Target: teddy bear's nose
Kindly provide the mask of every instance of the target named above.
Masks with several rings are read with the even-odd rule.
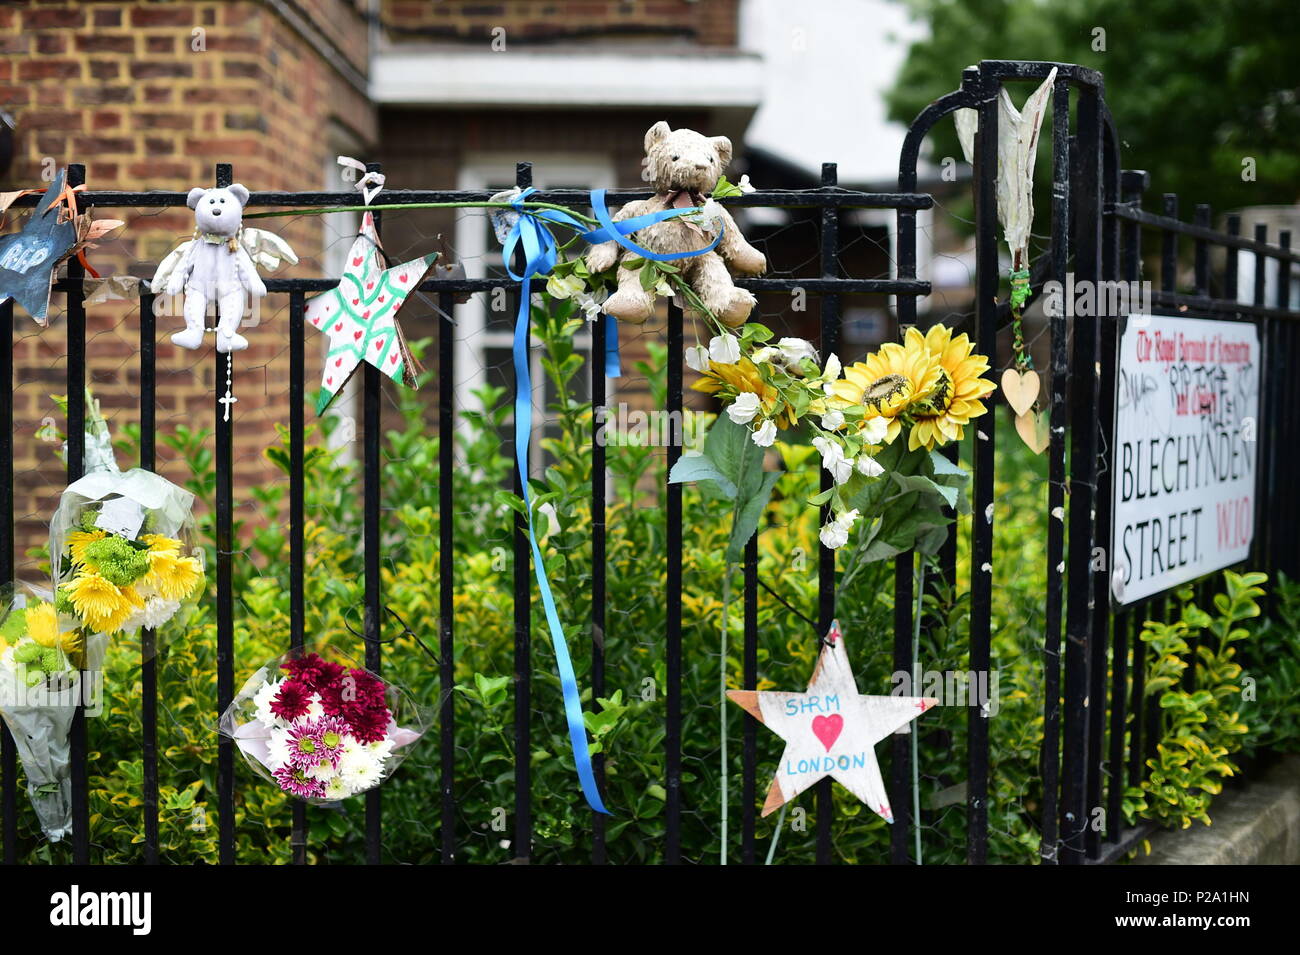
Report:
[[[221,211],[218,207],[218,209],[213,209],[210,213],[214,216],[219,216],[221,215]]]

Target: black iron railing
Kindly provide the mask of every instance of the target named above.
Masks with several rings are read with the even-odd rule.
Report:
[[[981,353],[996,355],[997,333],[1011,318],[999,294],[998,228],[995,209],[997,93],[1003,83],[1044,78],[1057,67],[1051,121],[1050,279],[1141,279],[1143,231],[1161,234],[1159,307],[1257,323],[1265,346],[1259,506],[1271,508],[1271,521],[1257,521],[1256,568],[1295,570],[1297,511],[1294,495],[1272,496],[1300,442],[1295,408],[1300,376],[1285,373],[1297,354],[1295,312],[1289,299],[1290,235],[1271,245],[1262,225],[1247,240],[1231,215],[1226,233],[1213,230],[1209,208],[1199,206],[1192,224],[1179,220],[1176,197],[1166,196],[1162,215],[1142,210],[1145,174],[1123,171],[1099,73],[1065,64],[988,61],[965,72],[960,89],[931,104],[914,122],[902,146],[898,193],[868,193],[839,188],[834,164],[824,165],[819,189],[758,192],[726,202],[737,206],[817,209],[820,235],[819,277],[748,279],[738,283],[758,293],[805,291],[819,296],[821,354],[840,350],[841,298],[849,294],[895,296],[899,325],[917,323],[917,299],[931,291],[917,276],[917,212],[934,206],[932,196],[916,191],[920,147],[935,123],[959,108],[978,109],[980,125],[973,183],[976,205],[976,295],[971,333]],[[1141,781],[1155,742],[1143,689],[1142,620],[1162,615],[1161,597],[1112,614],[1107,575],[1092,569],[1093,544],[1107,544],[1111,507],[1105,469],[1115,390],[1115,321],[1067,317],[1050,317],[1051,365],[1048,511],[1065,518],[1047,520],[1041,861],[1069,863],[1118,857],[1140,833],[1120,826],[1122,790]],[[305,643],[304,445],[306,296],[336,284],[325,277],[267,280],[271,294],[289,297],[289,463],[290,647]],[[682,860],[682,490],[672,483],[665,488],[666,548],[664,863]],[[238,418],[220,401],[235,373],[228,355],[214,360],[217,712],[225,709],[234,694],[234,498],[233,437]],[[980,420],[973,447],[969,670],[979,673],[991,667],[995,414]],[[381,670],[381,375],[366,363],[362,385],[362,439],[365,663]],[[440,679],[438,820],[443,863],[457,862],[459,834],[453,705],[456,563],[440,561],[437,631]],[[526,526],[519,515],[514,522],[514,752],[529,753],[533,669],[550,662],[532,651],[530,558]],[[844,278],[839,267],[843,209],[893,209],[898,219],[895,278]],[[606,694],[606,450],[593,431],[591,483],[591,682],[593,700]],[[494,290],[496,279],[427,280],[421,290],[438,298],[438,469],[451,474],[456,370],[450,317],[456,294]],[[967,718],[966,855],[971,864],[987,861],[989,826],[989,714],[974,697]],[[142,663],[144,859],[158,862],[157,661],[147,632]],[[67,296],[67,432],[83,433],[86,348],[81,266],[74,260],[56,289]],[[152,296],[145,292],[140,307],[141,467],[155,466],[156,331]],[[13,579],[13,401],[6,387],[0,396],[0,579]],[[911,862],[911,752],[905,737],[894,738],[890,776],[896,820],[891,836],[891,862]],[[909,670],[914,650],[914,555],[894,560],[894,669]],[[755,835],[759,769],[756,722],[744,718],[741,859],[760,862]],[[758,682],[758,548],[752,539],[743,556],[743,684]],[[235,862],[235,775],[233,741],[222,738],[216,785],[220,861]],[[74,861],[94,862],[89,841],[85,719],[79,717],[73,732]],[[16,862],[18,804],[16,752],[6,731],[1,762],[4,860]],[[519,861],[529,860],[534,817],[527,755],[515,762],[514,848]],[[1218,288],[1212,290],[1207,253],[1215,247],[1256,253],[1253,303],[1240,304],[1235,253]],[[185,193],[88,191],[77,194],[81,207],[185,207]],[[353,192],[254,192],[249,208],[341,207],[356,204]],[[667,338],[668,412],[682,413],[684,338],[681,312],[670,307]],[[439,190],[385,190],[375,208],[394,203],[487,201],[488,193]],[[822,547],[820,554],[818,619],[825,630],[835,615],[835,553]],[[815,789],[817,860],[832,862],[830,780]],[[378,863],[382,854],[382,789],[366,797],[365,858]],[[605,405],[604,323],[593,327],[592,405]],[[0,375],[13,381],[13,311],[0,305]],[[1195,289],[1179,292],[1176,282],[1180,237],[1194,242]],[[939,581],[958,584],[956,524],[937,561]],[[305,806],[293,807],[293,860],[305,863],[308,849]],[[605,820],[596,815],[589,831],[592,861],[606,862]],[[581,207],[587,193],[553,190],[536,199]],[[445,516],[455,509],[451,480],[439,480],[439,507]],[[448,559],[456,546],[451,519],[438,530],[441,551]],[[69,441],[68,480],[82,473],[80,442]],[[1265,302],[1265,271],[1272,266],[1278,276],[1276,301]],[[645,197],[634,190],[609,193],[612,204]],[[1084,825],[1100,805],[1107,809],[1103,828]],[[519,164],[517,185],[531,185],[531,167]],[[216,184],[231,182],[231,166],[216,166]],[[85,171],[73,164],[68,181],[77,186]],[[669,467],[682,450],[669,446]]]

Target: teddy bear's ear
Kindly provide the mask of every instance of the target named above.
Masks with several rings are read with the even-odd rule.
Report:
[[[723,167],[729,163],[732,157],[732,144],[729,138],[725,136],[717,136],[710,139],[713,145]]]
[[[645,135],[644,148],[647,153],[659,142],[671,133],[671,128],[666,121],[659,121],[650,128]]]
[[[187,196],[187,206],[192,209],[196,208],[198,203],[205,194],[207,190],[201,187],[194,187],[189,192]]]
[[[241,184],[235,183],[226,188],[237,199],[242,207],[246,205],[250,195],[249,190]]]

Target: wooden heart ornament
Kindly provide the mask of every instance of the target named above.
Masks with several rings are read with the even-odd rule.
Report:
[[[1038,399],[1040,388],[1040,380],[1038,374],[1033,370],[1021,371],[1009,367],[1002,375],[1001,385],[1006,401],[1018,416],[1023,416],[1030,410]]]
[[[1044,411],[1021,413],[1016,418],[1016,431],[1028,447],[1036,454],[1040,454],[1048,447],[1050,439],[1049,415]]]

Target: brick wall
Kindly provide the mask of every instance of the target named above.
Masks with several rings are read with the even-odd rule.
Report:
[[[504,29],[506,42],[557,42],[662,40],[675,37],[705,46],[734,47],[737,42],[738,0],[528,0],[501,2],[434,0],[380,0],[386,35],[392,42],[427,40],[487,43],[495,37],[494,30]]]
[[[236,179],[254,190],[320,188],[330,159],[341,147],[326,134],[335,125],[364,149],[376,141],[376,110],[347,76],[365,76],[368,43],[357,3],[346,0],[297,0],[296,6],[317,28],[305,35],[263,2],[25,2],[0,6],[0,105],[17,118],[16,159],[2,188],[37,187],[46,157],[59,164],[83,162],[89,189],[182,190],[212,181],[214,161],[233,162]],[[38,540],[64,482],[51,448],[31,437],[43,418],[60,416],[49,395],[64,393],[66,341],[62,295],[54,295],[51,327],[41,330],[16,309],[15,454],[19,552]],[[276,476],[261,454],[275,438],[274,425],[287,421],[287,296],[275,295],[264,304],[261,326],[249,332],[250,349],[235,358],[237,507],[250,485]],[[88,318],[88,364],[91,383],[116,429],[138,417],[138,306],[115,303],[93,308]],[[210,341],[202,352],[181,351],[167,340],[181,319],[162,315],[158,322],[158,431],[212,426],[215,364]],[[101,215],[127,219],[125,232],[89,254],[97,271],[151,276],[158,259],[194,229],[189,210],[107,210]],[[304,259],[291,274],[321,275],[322,224],[306,217],[271,220],[269,226],[293,243]],[[185,476],[160,443],[160,469],[176,480]]]

